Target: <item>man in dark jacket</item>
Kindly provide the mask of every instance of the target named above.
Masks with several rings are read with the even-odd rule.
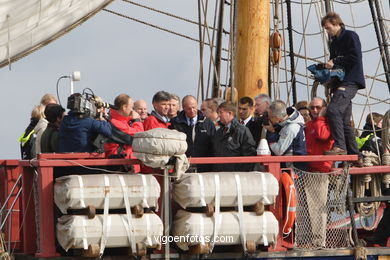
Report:
[[[255,142],[248,128],[242,125],[235,119],[236,113],[236,108],[234,104],[228,101],[219,105],[218,110],[220,121],[223,125],[222,127],[218,129],[214,138],[213,139],[213,145],[214,155],[226,157],[231,156],[256,156],[256,151]],[[215,171],[250,171],[254,169],[254,164],[215,164]]]
[[[262,129],[262,117],[255,117],[253,116],[254,104],[253,99],[249,97],[243,97],[239,100],[238,107],[238,108],[240,123],[241,124],[247,127],[250,131],[257,147],[258,143],[259,143]]]
[[[187,140],[188,148],[186,152],[186,157],[208,157],[213,156],[212,147],[211,141],[216,132],[215,127],[211,120],[205,117],[198,109],[198,105],[195,97],[188,95],[182,99],[183,112],[182,110],[177,116],[171,120],[171,128],[187,134]],[[210,170],[209,165],[198,165],[197,168],[198,172],[201,172]]]
[[[365,83],[363,71],[361,45],[359,37],[355,32],[346,30],[342,20],[338,14],[331,12],[322,18],[321,24],[331,38],[330,49],[330,59],[325,65],[326,69],[331,69],[335,66],[342,67],[345,72],[345,77],[343,81],[335,80],[332,84],[332,98],[327,109],[327,116],[333,138],[335,142],[332,149],[324,153],[330,155],[357,154],[361,157],[355,138],[354,131],[351,125],[352,105],[351,101],[354,97],[359,89],[365,88]],[[355,164],[355,166],[362,166],[362,157]]]
[[[48,104],[45,109],[44,113],[46,118],[48,122],[48,126],[43,133],[40,141],[41,151],[43,153],[55,153],[59,152],[58,145],[58,133],[59,129],[65,110],[61,105],[57,104]]]

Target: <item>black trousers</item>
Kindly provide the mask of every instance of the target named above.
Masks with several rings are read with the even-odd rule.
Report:
[[[352,100],[356,94],[358,90],[358,86],[349,84],[347,85],[340,84],[335,90],[328,106],[326,115],[329,123],[332,136],[335,142],[334,146],[348,151],[348,154],[360,154],[356,141],[355,136],[354,130],[351,125],[352,107]]]

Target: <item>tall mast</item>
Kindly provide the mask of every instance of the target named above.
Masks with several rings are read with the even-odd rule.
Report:
[[[270,0],[241,0],[236,2],[237,7],[236,26],[236,41],[234,53],[233,78],[233,86],[237,88],[238,92],[238,98],[248,96],[253,98],[260,93],[269,94],[269,89],[268,83],[269,59],[270,5]]]

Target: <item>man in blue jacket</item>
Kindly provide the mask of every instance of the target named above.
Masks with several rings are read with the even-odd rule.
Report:
[[[326,69],[331,69],[335,66],[342,67],[345,72],[345,77],[343,81],[335,80],[332,84],[332,97],[329,105],[327,109],[327,116],[333,138],[335,142],[332,149],[324,153],[331,155],[358,154],[360,158],[354,165],[362,167],[362,162],[361,155],[358,149],[353,129],[351,125],[352,105],[351,101],[354,97],[359,89],[365,89],[365,83],[363,71],[361,45],[359,37],[354,31],[345,30],[345,25],[338,14],[331,12],[322,18],[321,24],[331,38],[330,47],[330,60],[325,65]]]
[[[75,111],[70,111],[69,114],[64,117],[59,130],[59,152],[63,153],[76,152],[93,152],[98,149],[93,144],[94,139],[100,134],[106,137],[111,137],[112,129],[110,123],[106,121],[103,117],[97,118],[97,119],[89,117]]]

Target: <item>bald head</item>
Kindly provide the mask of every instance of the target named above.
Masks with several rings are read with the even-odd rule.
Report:
[[[143,100],[136,100],[138,101],[134,102],[134,110],[139,114],[142,121],[146,119],[148,116],[147,105],[145,101]]]
[[[315,97],[311,100],[311,101],[309,105],[309,110],[312,118],[316,119],[316,118],[325,114],[326,108],[327,105],[325,100],[323,98]]]
[[[184,97],[182,101],[183,110],[185,111],[185,115],[189,118],[193,118],[198,115],[197,114],[198,106],[197,101],[195,97],[190,95],[188,95]]]

